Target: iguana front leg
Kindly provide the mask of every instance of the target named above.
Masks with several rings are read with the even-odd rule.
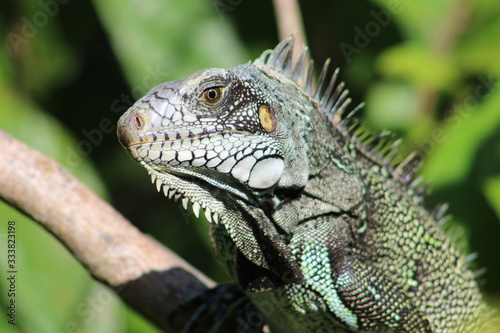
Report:
[[[399,285],[388,279],[386,274],[373,267],[367,262],[363,262],[354,256],[354,243],[348,231],[348,226],[343,217],[333,216],[325,216],[308,221],[295,229],[290,244],[293,254],[297,257],[304,276],[304,283],[300,285],[289,285],[287,295],[295,295],[289,299],[295,310],[289,314],[290,321],[297,321],[296,327],[308,328],[301,326],[302,317],[296,314],[301,314],[305,317],[311,316],[316,312],[328,312],[330,317],[328,321],[334,322],[350,331],[393,330],[397,332],[432,332],[431,327],[424,313],[420,311],[408,297]]]
[[[337,328],[334,332],[368,331],[423,332],[432,332],[430,324],[424,313],[419,309],[400,286],[368,261],[363,261],[354,253],[361,251],[357,247],[359,240],[354,240],[348,220],[353,218],[340,213],[312,218],[295,227],[289,236],[288,249],[287,253],[275,253],[275,257],[288,257],[291,253],[302,274],[301,280],[293,279],[290,271],[283,266],[278,270],[270,271],[257,266],[245,258],[231,240],[224,228],[219,225],[211,225],[212,238],[218,258],[254,303],[262,312],[262,318],[274,318],[278,313],[287,319],[271,326],[273,332],[332,332],[333,327]],[[325,324],[311,325],[312,318],[317,318]],[[253,218],[268,219],[265,215]],[[254,288],[260,286],[259,291]],[[261,224],[272,223],[268,221]]]

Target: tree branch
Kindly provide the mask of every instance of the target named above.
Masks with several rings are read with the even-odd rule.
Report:
[[[94,278],[114,289],[126,303],[168,332],[178,331],[188,319],[174,313],[183,299],[213,286],[213,282],[180,258],[150,237],[143,234],[121,215],[73,177],[56,162],[0,131],[0,197],[5,201],[32,218],[57,237],[73,254],[90,273]]]
[[[295,32],[295,43],[293,55],[293,63],[295,63],[304,45],[307,45],[305,32],[302,21],[302,17],[298,1],[294,0],[273,0],[274,9],[277,25],[278,26],[279,40],[283,40]]]

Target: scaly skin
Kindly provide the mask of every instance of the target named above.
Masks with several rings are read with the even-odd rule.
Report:
[[[120,141],[132,157],[146,168],[167,196],[181,197],[185,206],[190,201],[195,212],[202,208],[211,224],[210,232],[216,255],[238,285],[262,312],[273,332],[345,332],[360,331],[459,332],[470,331],[488,316],[474,276],[464,256],[437,225],[444,212],[431,213],[423,205],[419,187],[411,183],[413,172],[402,165],[393,165],[390,155],[395,155],[395,148],[382,153],[373,148],[377,143],[365,144],[356,135],[356,122],[341,115],[349,101],[341,86],[335,87],[335,78],[325,85],[326,64],[314,93],[312,86],[312,66],[305,58],[305,50],[292,71],[291,60],[292,39],[288,39],[254,62],[231,69],[210,68],[194,73],[185,80],[162,83],[135,104],[119,121],[118,134]]]

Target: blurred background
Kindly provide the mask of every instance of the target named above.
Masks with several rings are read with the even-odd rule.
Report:
[[[145,0],[139,1],[125,0],[4,0],[0,5],[0,129],[55,159],[128,218],[145,233],[152,235],[216,281],[225,283],[229,280],[215,260],[207,236],[207,223],[156,192],[145,170],[130,159],[117,141],[114,125],[122,113],[151,88],[164,81],[183,79],[196,70],[207,67],[231,67],[257,58],[264,49],[273,48],[279,41],[273,2],[261,0]],[[366,106],[359,113],[373,131],[391,130],[404,139],[403,155],[415,150],[426,156],[420,174],[432,182],[427,203],[430,208],[441,202],[449,202],[453,220],[450,225],[460,225],[469,241],[468,252],[478,252],[477,269],[486,270],[480,277],[485,294],[498,308],[500,288],[500,2],[493,0],[373,0],[369,1],[300,1],[303,23],[311,54],[318,67],[329,57],[350,90],[355,106],[365,100]],[[15,219],[17,228],[18,267],[17,321],[15,326],[7,324],[4,315],[0,322],[1,332],[158,332],[155,328],[125,306],[106,288],[91,280],[87,272],[51,234],[0,201],[0,245],[5,244],[7,221]],[[6,293],[0,292],[0,302],[3,309],[8,301]],[[6,290],[7,280],[1,275],[0,290]],[[0,261],[1,274],[7,271],[3,257]]]

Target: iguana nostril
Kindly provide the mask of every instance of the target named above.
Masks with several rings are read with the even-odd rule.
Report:
[[[133,118],[134,118],[134,124],[137,130],[141,130],[143,129],[145,124],[145,120],[141,116],[136,114]]]
[[[134,144],[138,143],[142,141],[139,137],[139,134],[147,127],[148,123],[147,119],[140,110],[130,110],[120,118],[117,128],[117,134],[120,142],[124,147],[128,147]]]

